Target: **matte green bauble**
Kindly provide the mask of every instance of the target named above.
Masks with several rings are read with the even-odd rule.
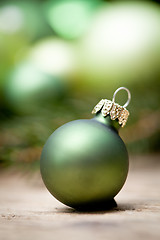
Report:
[[[42,177],[45,184],[51,194],[63,203],[74,208],[89,207],[100,205],[110,201],[115,197],[122,187],[126,179],[128,171],[128,154],[124,143],[118,134],[119,123],[110,119],[114,116],[110,115],[106,116],[100,111],[98,111],[95,117],[90,120],[76,120],[65,124],[59,128],[50,136],[45,145],[42,152],[40,164]]]

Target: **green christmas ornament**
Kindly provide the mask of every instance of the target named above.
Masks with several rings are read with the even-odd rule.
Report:
[[[92,112],[96,116],[89,120],[76,120],[65,124],[56,130],[48,139],[43,149],[40,162],[41,174],[44,182],[47,188],[53,196],[63,203],[69,206],[77,209],[90,208],[98,209],[107,206],[113,199],[121,189],[126,179],[128,171],[128,155],[126,147],[124,143],[118,134],[118,130],[120,126],[125,126],[129,113],[126,107],[129,103],[131,96],[129,91],[127,88],[121,87],[115,91],[112,101],[103,98],[95,107]],[[125,105],[121,106],[115,102],[115,96],[119,90],[126,90],[128,94],[128,99]]]

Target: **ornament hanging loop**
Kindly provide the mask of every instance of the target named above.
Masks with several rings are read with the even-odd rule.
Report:
[[[128,106],[131,99],[131,95],[130,91],[126,88],[125,87],[121,87],[119,88],[115,91],[113,95],[112,102],[115,103],[115,99],[116,95],[120,90],[124,90],[127,91],[128,95],[128,100],[127,101],[123,106],[123,108],[126,108]]]
[[[111,101],[107,99],[103,99],[96,105],[92,111],[92,114],[95,114],[99,112],[100,111],[102,112],[102,116],[105,117],[108,115],[110,115],[111,120],[115,120],[118,119],[119,124],[123,127],[124,127],[127,121],[129,115],[129,111],[126,108],[128,105],[131,99],[131,95],[130,91],[126,88],[124,87],[120,87],[114,92],[113,96],[112,101]],[[115,99],[116,95],[120,90],[124,90],[127,91],[128,95],[128,98],[126,103],[122,106],[117,103],[115,103]]]

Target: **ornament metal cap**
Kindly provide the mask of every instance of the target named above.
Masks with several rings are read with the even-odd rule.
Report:
[[[128,105],[131,99],[131,95],[130,91],[126,88],[124,87],[120,87],[114,92],[113,97],[111,102],[111,100],[103,99],[95,106],[92,112],[92,114],[95,114],[101,111],[103,116],[105,117],[109,114],[112,120],[118,119],[118,121],[122,128],[123,127],[124,127],[128,119],[129,113],[129,112],[126,108]],[[120,90],[124,90],[127,91],[128,95],[128,98],[126,103],[122,106],[117,103],[115,103],[115,99],[116,95]]]

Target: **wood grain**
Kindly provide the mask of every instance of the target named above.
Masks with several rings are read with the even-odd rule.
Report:
[[[46,189],[43,184],[39,173],[22,172],[12,169],[0,173],[0,239],[3,240],[43,240],[63,240],[67,239],[74,240],[116,240],[114,239],[123,240],[139,240],[143,239],[148,240],[160,240],[160,155],[154,156],[133,157],[131,160],[130,169],[127,181],[121,192],[117,195],[116,200],[118,207],[109,211],[93,212],[79,212],[65,206],[52,197]]]

